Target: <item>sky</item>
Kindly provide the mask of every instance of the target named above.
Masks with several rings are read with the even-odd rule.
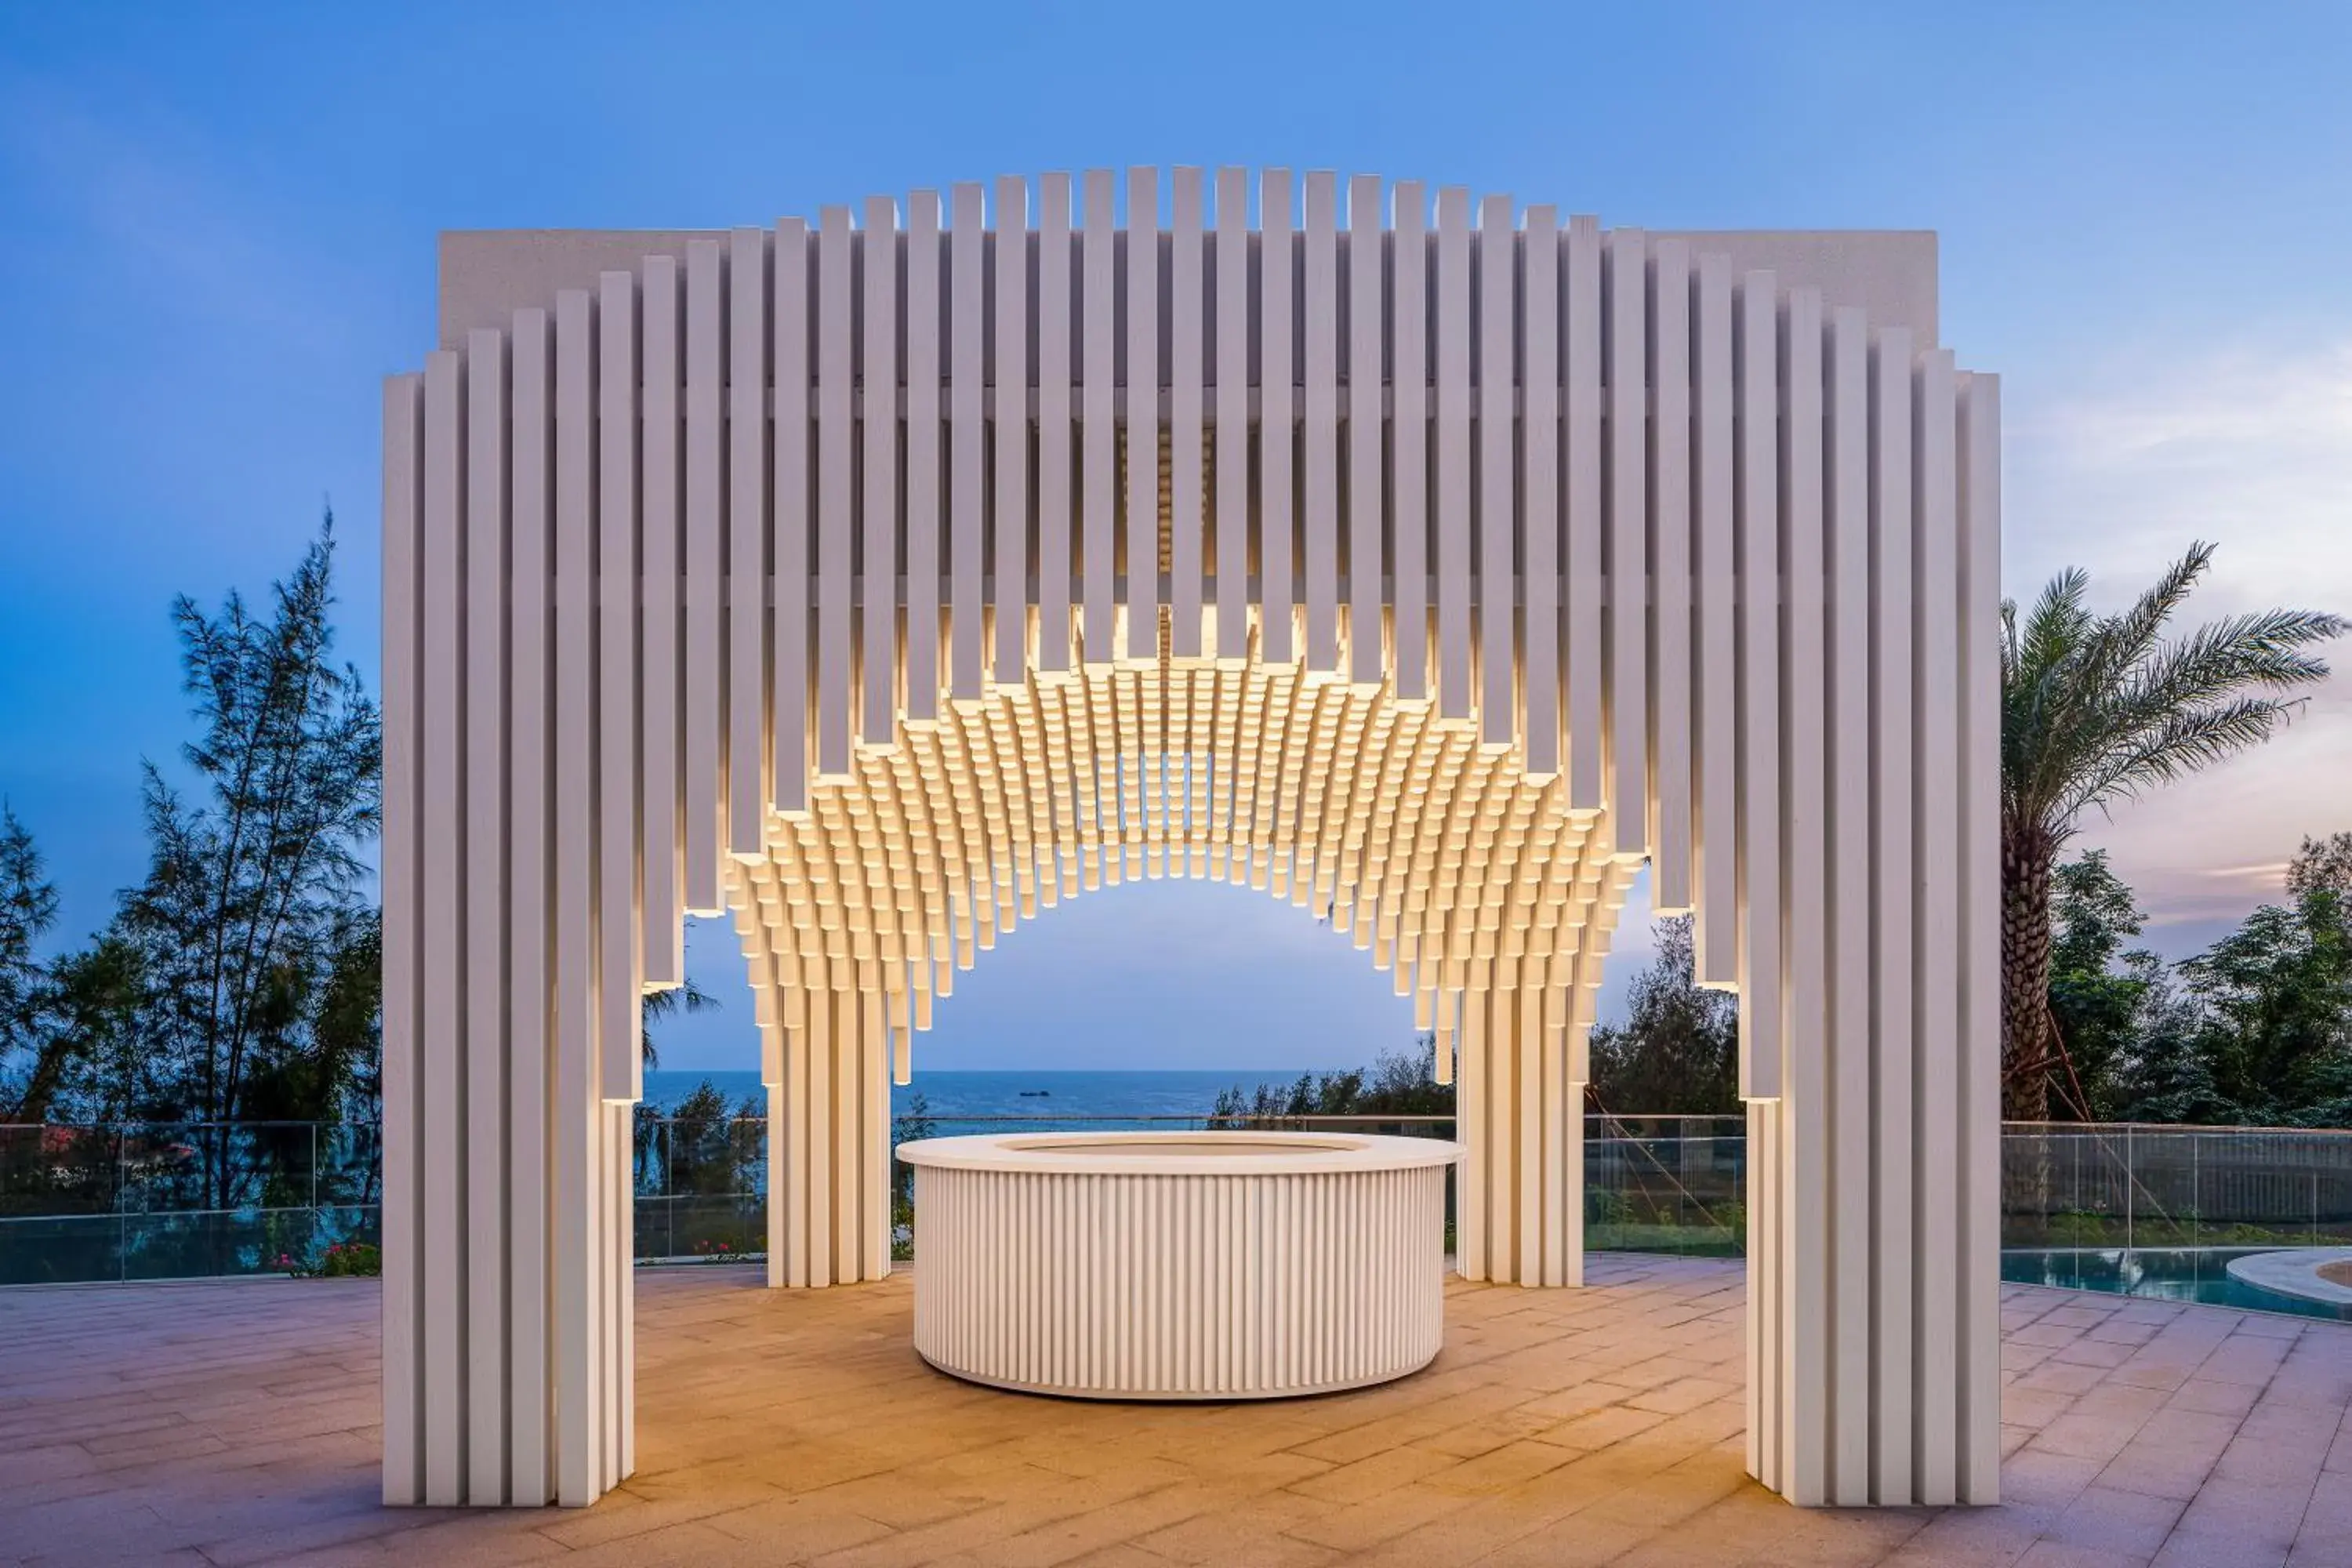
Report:
[[[1138,7],[612,5],[45,5],[0,0],[0,795],[37,836],[64,896],[58,942],[82,941],[143,868],[140,759],[169,766],[188,730],[167,609],[174,594],[266,593],[332,507],[341,541],[341,647],[374,682],[381,376],[417,366],[435,339],[435,237],[450,227],[721,227],[1003,173],[1180,163],[1329,168],[1457,184],[1651,228],[1932,228],[1940,234],[1942,342],[2004,379],[2007,590],[2026,596],[2063,565],[2086,567],[2102,605],[2119,605],[2197,537],[2221,547],[2193,617],[2275,603],[2352,612],[2352,9],[2332,5],[1387,5]],[[1223,885],[1157,883],[1045,916],[965,977],[919,1056],[929,1067],[1306,1067],[1357,1063],[1409,1038],[1410,1016],[1362,955],[1295,910]],[[2152,911],[2151,944],[2175,957],[2198,950],[2268,897],[2302,835],[2352,828],[2352,678],[2337,675],[2265,750],[2085,826]],[[753,1067],[757,1040],[730,933],[709,924],[691,933],[692,971],[723,1006],[673,1030],[667,1066]],[[1637,903],[1612,963],[1612,998],[1647,951]]]

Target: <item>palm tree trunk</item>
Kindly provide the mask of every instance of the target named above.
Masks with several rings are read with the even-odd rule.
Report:
[[[2011,1121],[2040,1121],[2047,1120],[2049,1071],[2053,1052],[2049,990],[2052,954],[2051,884],[2056,846],[2037,827],[2004,829],[2002,847],[2002,1117]]]

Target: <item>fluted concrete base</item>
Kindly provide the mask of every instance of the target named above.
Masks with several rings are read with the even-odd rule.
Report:
[[[916,1350],[936,1368],[970,1381],[1022,1391],[1103,1400],[1234,1400],[1307,1395],[1386,1382],[1425,1367],[1443,1344],[1444,1173],[1459,1148],[1432,1140],[1279,1133],[1100,1134],[949,1139],[904,1145],[899,1153],[917,1168]]]

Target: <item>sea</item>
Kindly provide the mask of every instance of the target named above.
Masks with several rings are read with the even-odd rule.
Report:
[[[1289,1086],[1302,1075],[1297,1071],[1193,1069],[1149,1071],[1012,1069],[1001,1070],[917,1071],[910,1084],[892,1089],[893,1115],[908,1115],[917,1095],[938,1136],[997,1125],[1004,1119],[1053,1122],[1072,1119],[1107,1119],[1106,1131],[1126,1119],[1207,1116],[1223,1089],[1237,1088],[1248,1095],[1262,1084]],[[666,1111],[707,1080],[734,1106],[748,1100],[763,1106],[764,1092],[757,1071],[646,1070],[643,1103],[650,1109]]]

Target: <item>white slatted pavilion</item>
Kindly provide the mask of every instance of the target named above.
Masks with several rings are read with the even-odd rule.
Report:
[[[770,1283],[816,1288],[888,1272],[887,1093],[958,971],[1045,907],[1138,877],[1242,882],[1332,921],[1411,996],[1462,1102],[1459,1268],[1496,1284],[1576,1286],[1581,1277],[1580,1097],[1601,965],[1626,887],[1646,859],[1663,905],[1696,915],[1702,980],[1738,991],[1748,1132],[1749,1468],[1800,1504],[1991,1502],[1999,1454],[1994,956],[1999,388],[1936,346],[1932,236],[1640,233],[1456,190],[1271,172],[1199,171],[962,185],[730,233],[527,233],[445,240],[443,348],[385,387],[385,1500],[408,1504],[586,1504],[632,1470],[629,1135],[643,994],[679,983],[683,914],[733,910],[755,992],[770,1107]]]

